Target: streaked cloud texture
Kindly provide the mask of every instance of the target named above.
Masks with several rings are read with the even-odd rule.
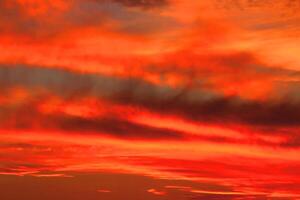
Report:
[[[300,200],[300,133],[300,58],[300,35],[300,1],[296,0],[74,0],[1,0],[0,5],[0,133],[0,199],[9,200],[67,199],[108,200],[122,199],[147,200],[161,199],[168,200],[213,200],[217,199],[232,200],[250,199],[261,200]]]

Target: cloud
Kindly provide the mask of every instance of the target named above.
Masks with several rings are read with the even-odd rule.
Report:
[[[116,2],[121,3],[127,6],[137,6],[141,7],[150,8],[167,5],[168,1],[166,0],[113,0]]]
[[[1,149],[1,155],[0,159],[2,166],[0,170],[3,174],[26,176],[32,176],[48,174],[60,174],[71,175],[77,171],[81,173],[101,172],[138,174],[149,177],[154,177],[157,182],[166,181],[160,185],[150,185],[143,189],[144,193],[149,187],[159,192],[166,192],[171,198],[174,190],[187,190],[195,199],[209,197],[215,198],[239,196],[244,193],[241,197],[260,197],[257,193],[263,193],[271,198],[276,194],[288,194],[295,196],[298,192],[298,186],[299,179],[295,173],[299,167],[299,161],[297,149],[292,152],[290,149],[272,148],[251,145],[233,144],[227,145],[223,143],[213,144],[202,141],[160,141],[146,140],[136,141],[102,137],[95,137],[85,134],[78,135],[70,134],[58,134],[54,131],[39,130],[21,131],[5,129],[1,131],[0,140],[7,143]],[[161,188],[165,185],[178,185],[186,187],[166,187],[160,190],[154,188]],[[23,149],[19,146],[30,146]],[[107,188],[107,184],[100,188]],[[99,188],[98,184],[94,191]]]
[[[103,189],[98,189],[97,192],[104,193],[111,193],[111,190]]]
[[[146,177],[154,177],[155,184],[148,185],[133,179],[105,179],[104,184],[90,188],[88,183],[94,182],[91,176],[75,186],[80,189],[88,186],[89,194],[93,198],[132,199],[132,194],[143,194],[147,198],[160,198],[155,195],[167,195],[162,198],[177,199],[274,199],[283,198],[290,199],[299,197],[299,151],[300,101],[299,44],[298,1],[278,0],[251,1],[247,0],[192,1],[182,0],[54,0],[50,1],[28,0],[0,0],[0,133],[0,175],[15,175],[41,181],[47,179],[56,186],[58,180],[75,172],[86,173],[97,172],[137,174]],[[131,187],[129,198],[119,193],[119,182]],[[36,186],[21,184],[25,191]],[[107,192],[109,187],[113,192],[107,195],[100,192]],[[3,178],[5,188],[10,182]],[[65,185],[76,180],[64,180]],[[74,185],[68,189],[73,195]],[[82,196],[86,195],[87,190],[81,190]],[[15,192],[17,188],[12,184],[11,188]],[[44,193],[32,191],[32,195]],[[66,194],[60,190],[56,194]],[[163,187],[176,185],[181,187]],[[39,197],[26,199],[44,199]]]
[[[73,118],[68,117],[64,118],[58,119],[57,123],[54,122],[54,126],[58,126],[61,130],[70,131],[74,131],[82,133],[80,134],[87,133],[91,134],[94,133],[100,133],[107,134],[123,138],[140,139],[179,139],[184,136],[179,132],[173,131],[167,129],[163,129],[155,128],[148,126],[144,126],[136,124],[130,122],[117,119],[89,119],[91,120],[80,118]]]
[[[125,139],[154,140],[176,140],[183,139],[185,136],[184,132],[162,128],[158,128],[151,126],[134,123],[125,119],[116,117],[115,118],[103,117],[87,118],[83,116],[74,116],[61,113],[47,114],[40,113],[34,105],[25,105],[21,108],[16,109],[2,108],[2,117],[6,117],[1,119],[1,129],[7,129],[26,130],[37,129],[47,131],[53,131],[58,130],[68,134],[97,135],[106,135]],[[25,119],[21,118],[16,120],[15,116],[25,116],[29,112],[32,114]]]
[[[163,191],[159,191],[155,189],[149,189],[146,191],[155,195],[162,196],[162,195],[166,195],[167,194]]]
[[[38,97],[38,93],[42,93],[46,91],[53,95],[58,95],[64,99],[68,99],[93,96],[101,99],[105,99],[114,104],[126,105],[134,107],[139,107],[163,114],[174,114],[191,120],[203,122],[226,123],[238,123],[261,126],[285,127],[288,126],[298,126],[299,122],[300,116],[297,112],[300,106],[299,101],[290,101],[290,98],[277,100],[268,99],[263,101],[257,100],[247,99],[237,96],[226,96],[221,93],[211,91],[206,88],[195,88],[188,85],[176,88],[165,85],[156,85],[140,79],[126,78],[121,78],[99,75],[74,73],[62,70],[31,67],[26,67],[14,66],[6,67],[2,66],[0,70],[1,84],[4,91],[10,88],[21,87],[28,89]],[[91,121],[90,125],[94,124]]]
[[[101,31],[105,30],[105,32],[144,35],[163,31],[169,28],[178,26],[178,23],[169,17],[160,16],[159,14],[136,10],[129,10],[126,6],[137,6],[147,8],[155,7],[164,4],[164,2],[152,1],[97,1],[93,0],[83,1],[79,0],[73,1],[58,0],[54,2],[47,2],[29,1],[24,4],[18,1],[5,1],[0,2],[0,18],[1,35],[13,34],[17,37],[25,37],[37,40],[42,40],[46,38],[56,38],[62,35],[92,28]]]

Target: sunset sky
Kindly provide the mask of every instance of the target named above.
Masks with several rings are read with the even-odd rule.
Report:
[[[0,0],[0,200],[300,200],[300,7],[300,0]]]

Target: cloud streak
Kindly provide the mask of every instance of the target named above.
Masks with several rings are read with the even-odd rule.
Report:
[[[107,200],[138,197],[149,200],[161,198],[168,200],[187,199],[284,199],[293,200],[299,198],[299,179],[300,111],[299,37],[299,15],[296,11],[299,6],[298,1],[281,0],[269,1],[228,0],[198,1],[176,0],[55,0],[51,1],[25,0],[2,0],[0,7],[0,180],[26,180],[29,186],[37,181],[46,185],[56,182],[64,183],[62,194],[76,190],[76,198],[70,194],[70,199],[81,198],[84,193],[93,199]],[[95,180],[91,175],[86,180],[81,176],[91,174],[96,176],[101,173],[115,177],[118,181],[111,179]],[[33,199],[45,199],[33,193],[23,198]],[[11,184],[1,194],[11,190]],[[80,188],[67,188],[69,184]],[[43,193],[43,187],[36,193]]]

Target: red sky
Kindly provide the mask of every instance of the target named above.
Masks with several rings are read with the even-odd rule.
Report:
[[[45,0],[0,0],[0,11],[0,196],[1,200],[80,199],[92,200],[96,199],[111,200],[123,199],[144,200],[162,199],[167,200],[295,200],[300,199],[300,95],[300,38],[300,1],[295,0]]]

